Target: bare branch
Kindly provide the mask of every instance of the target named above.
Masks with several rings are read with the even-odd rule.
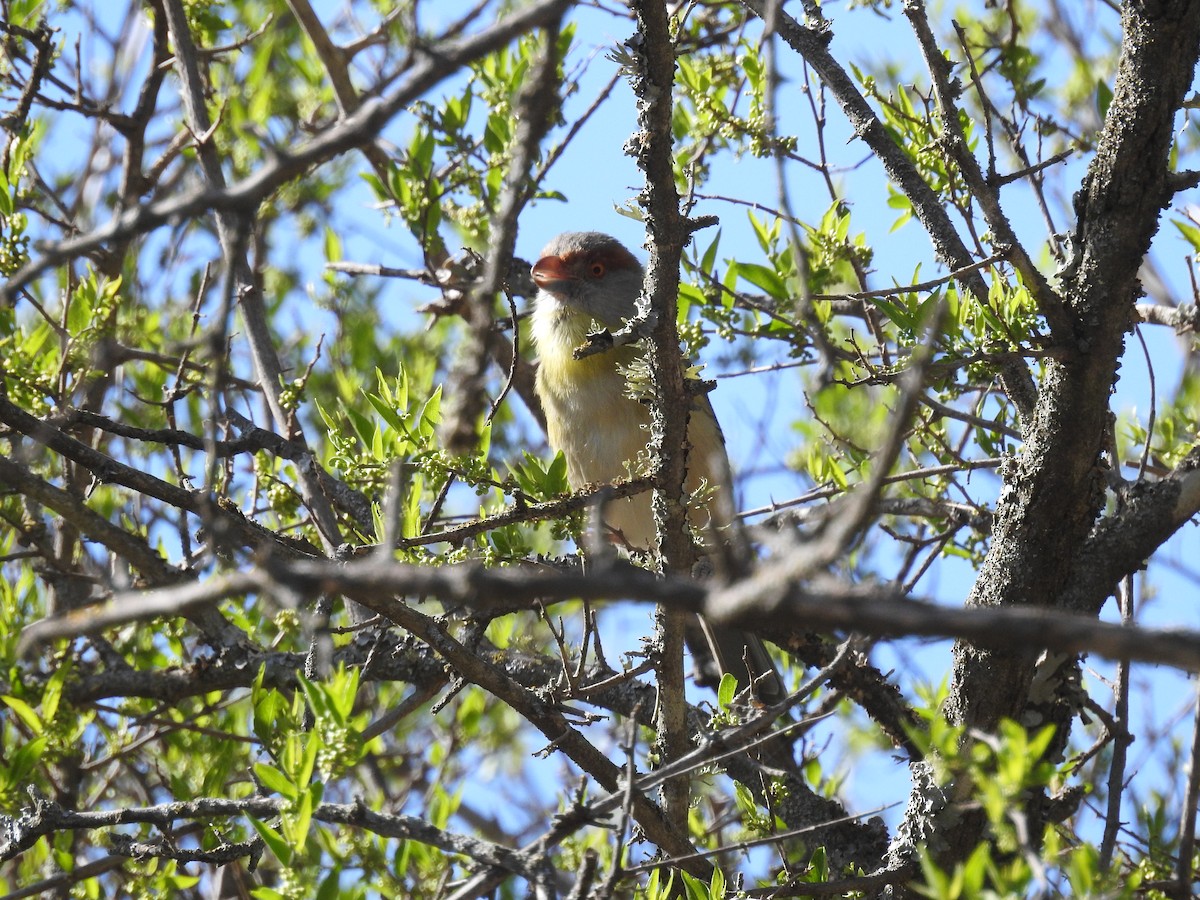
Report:
[[[1140,321],[1144,323],[1167,326],[1173,329],[1179,334],[1192,333],[1200,331],[1200,305],[1193,303],[1181,304],[1177,306],[1168,306],[1160,304],[1140,303],[1135,306]]]
[[[24,652],[49,640],[97,632],[115,625],[173,615],[244,593],[270,592],[274,584],[286,584],[310,596],[328,592],[344,593],[407,628],[412,614],[392,597],[421,594],[479,610],[526,608],[556,600],[621,598],[667,604],[711,617],[714,621],[754,629],[757,625],[782,639],[785,622],[798,632],[846,629],[874,635],[905,635],[964,639],[980,646],[1096,653],[1104,657],[1165,664],[1189,671],[1200,671],[1200,635],[1193,631],[1129,627],[1096,621],[1093,617],[1028,607],[955,609],[901,597],[893,588],[848,586],[823,577],[806,586],[786,585],[771,590],[752,577],[727,587],[706,585],[680,576],[661,577],[619,561],[596,571],[529,572],[510,569],[488,569],[474,562],[429,568],[370,557],[346,563],[317,560],[277,560],[268,566],[178,587],[118,593],[111,600],[61,618],[41,620],[24,630],[21,645]]]
[[[1019,240],[1000,204],[999,195],[984,175],[962,131],[955,98],[960,88],[950,82],[951,64],[937,44],[927,19],[923,0],[911,0],[902,6],[918,40],[932,79],[942,126],[942,139],[947,145],[970,191],[973,200],[979,203],[985,220],[999,243],[1007,248],[1009,257],[1034,296],[1051,329],[1051,335],[1062,339],[1070,321],[1062,299],[1032,261]]]

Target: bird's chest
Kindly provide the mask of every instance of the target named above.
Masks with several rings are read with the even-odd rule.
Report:
[[[554,448],[563,452],[567,460],[570,480],[574,487],[626,477],[626,463],[634,461],[647,444],[649,413],[644,406],[626,395],[626,379],[612,361],[588,365],[596,357],[581,361],[569,360],[562,363],[563,367],[578,367],[564,371],[559,366],[542,364],[538,374],[538,391],[547,415],[549,441]]]
[[[630,363],[637,351],[632,348],[623,348],[578,360],[573,357],[573,349],[585,341],[589,318],[564,313],[561,309],[540,307],[535,315],[533,325],[541,359],[536,387],[546,413],[548,438],[554,448],[563,452],[567,460],[570,482],[577,488],[589,483],[610,481],[626,476],[625,463],[635,461],[648,439],[649,411],[626,394],[626,377],[618,367]]]

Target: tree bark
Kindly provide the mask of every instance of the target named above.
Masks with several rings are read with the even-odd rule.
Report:
[[[1088,541],[1106,500],[1103,454],[1109,440],[1111,390],[1116,382],[1125,338],[1135,320],[1135,304],[1141,293],[1138,272],[1163,210],[1173,195],[1169,164],[1176,115],[1191,84],[1200,48],[1200,2],[1126,3],[1122,18],[1124,37],[1113,96],[1094,157],[1075,200],[1076,216],[1071,257],[1058,278],[1071,317],[1072,335],[1047,362],[1034,416],[1021,451],[1003,470],[1004,486],[996,508],[992,545],[967,602],[968,606],[1034,605],[1061,609],[1078,574],[1072,564]],[[1060,730],[1051,750],[1063,749],[1076,707],[1059,693],[1049,702],[1031,695],[1037,653],[984,650],[959,642],[954,651],[953,684],[947,710],[951,719],[972,729],[991,731],[1006,717],[1034,727],[1049,720]],[[947,852],[938,854],[944,866],[965,858],[981,838],[982,820],[945,830]],[[1031,838],[1040,840],[1041,823],[1031,823]],[[1058,675],[1064,684],[1074,667],[1068,664]]]

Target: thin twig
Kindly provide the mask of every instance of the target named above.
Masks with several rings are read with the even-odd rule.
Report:
[[[1180,841],[1177,864],[1177,879],[1180,897],[1190,896],[1193,883],[1193,861],[1196,833],[1197,806],[1200,802],[1200,681],[1198,679],[1193,730],[1193,742],[1188,767],[1188,777],[1183,816],[1180,828]]]
[[[1104,830],[1099,850],[1098,867],[1103,871],[1109,870],[1112,865],[1118,834],[1122,824],[1120,818],[1125,785],[1127,751],[1132,738],[1129,729],[1129,688],[1130,664],[1121,660],[1118,664],[1111,722],[1113,748],[1107,784],[1107,807]],[[1133,620],[1133,577],[1126,577],[1117,595],[1123,624],[1129,625]]]

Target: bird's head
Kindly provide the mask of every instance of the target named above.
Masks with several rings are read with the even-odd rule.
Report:
[[[555,237],[544,249],[530,272],[541,293],[540,302],[558,303],[570,310],[586,314],[612,330],[619,328],[624,320],[634,316],[643,278],[643,270],[637,259],[616,238],[597,232],[568,232]]]

